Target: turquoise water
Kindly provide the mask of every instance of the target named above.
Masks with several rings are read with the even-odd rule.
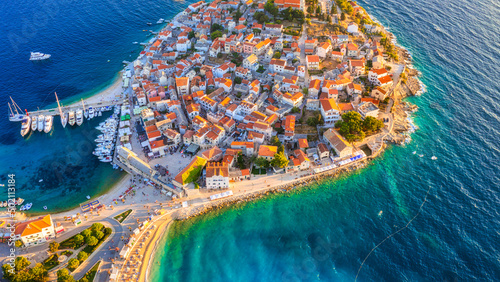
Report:
[[[107,164],[101,163],[92,155],[93,141],[98,133],[92,129],[107,116],[84,123],[80,128],[62,128],[59,118],[55,118],[53,132],[49,135],[37,132],[25,139],[20,136],[20,123],[8,122],[8,97],[12,96],[22,109],[34,110],[55,106],[55,91],[64,105],[89,96],[110,85],[119,75],[124,60],[132,61],[142,49],[131,42],[146,42],[152,37],[148,31],[161,29],[160,25],[147,26],[147,22],[155,22],[160,18],[168,19],[186,7],[187,2],[165,1],[109,0],[105,1],[39,0],[29,0],[21,3],[5,1],[0,2],[0,72],[3,78],[3,83],[0,89],[0,112],[4,115],[0,122],[0,183],[5,183],[8,174],[15,173],[17,183],[17,195],[34,204],[30,212],[44,212],[42,206],[47,206],[50,211],[60,211],[70,209],[87,200],[86,195],[95,196],[104,193],[124,175]],[[29,62],[30,50],[52,54],[51,60],[40,62]],[[0,189],[0,199],[6,200],[7,190]]]
[[[358,1],[365,8],[397,36],[399,43],[411,51],[428,91],[422,96],[408,99],[420,107],[415,120],[421,129],[413,135],[413,142],[405,147],[391,147],[368,167],[352,174],[305,188],[289,194],[282,194],[173,224],[168,235],[159,247],[150,277],[150,281],[353,281],[363,260],[374,246],[406,224],[417,213],[430,187],[428,199],[419,215],[409,227],[385,242],[367,259],[358,277],[359,281],[496,281],[500,279],[499,247],[500,165],[500,108],[498,103],[500,84],[498,80],[500,55],[500,5],[494,1],[390,1]],[[434,155],[439,158],[435,162],[429,158]]]

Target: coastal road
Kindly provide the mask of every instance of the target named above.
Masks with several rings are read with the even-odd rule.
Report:
[[[91,255],[81,266],[72,273],[73,277],[77,280],[81,279],[100,259],[102,262],[99,268],[100,270],[100,279],[95,281],[107,281],[107,270],[111,270],[112,260],[118,257],[118,252],[110,250],[116,248],[120,242],[121,236],[125,236],[124,229],[122,225],[111,217],[110,217],[99,220],[107,226],[109,226],[114,230],[111,236],[107,238],[105,242],[100,246],[98,250]]]

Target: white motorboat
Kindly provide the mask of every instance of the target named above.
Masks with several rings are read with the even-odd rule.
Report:
[[[27,210],[31,209],[32,205],[32,203],[29,203],[24,206],[25,208],[25,210]]]
[[[37,127],[39,132],[43,131],[44,130],[44,126],[45,116],[43,115],[39,115],[38,118],[38,123]]]
[[[21,132],[20,130],[20,132],[23,137],[29,133],[31,128],[31,117],[28,115],[26,115],[22,122]]]
[[[83,122],[83,111],[84,110],[81,109],[77,110],[76,115],[76,123],[79,127]]]
[[[38,123],[37,116],[33,116],[31,124],[31,129],[34,133],[37,129]]]
[[[30,58],[29,60],[33,61],[44,60],[48,59],[52,56],[50,54],[46,54],[39,52],[29,52],[31,53]]]
[[[87,119],[89,119],[89,114],[88,110],[84,110],[84,117]]]
[[[89,107],[88,110],[89,119],[92,119],[94,116],[94,109],[91,107]]]
[[[72,127],[75,124],[76,120],[75,112],[73,111],[69,111],[68,116],[68,122]]]
[[[45,133],[49,133],[52,129],[53,120],[53,116],[49,115],[45,116],[45,122],[44,131]]]

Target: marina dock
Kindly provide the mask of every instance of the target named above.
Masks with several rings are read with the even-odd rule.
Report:
[[[38,110],[34,111],[28,111],[29,116],[46,115],[53,115],[51,116],[59,115],[58,109],[56,106],[55,108]],[[88,103],[90,104],[85,103],[86,108],[91,107],[95,108],[97,107],[101,107],[114,106],[119,104],[119,102],[109,101],[103,101],[105,102],[92,103]],[[72,110],[75,111],[79,109],[82,109],[82,105],[80,103],[76,103],[68,106],[62,106],[61,109],[64,112],[68,112]]]

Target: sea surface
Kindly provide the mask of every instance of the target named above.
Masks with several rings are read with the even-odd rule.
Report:
[[[500,281],[500,117],[500,36],[500,5],[498,1],[488,0],[469,1],[391,0],[385,1],[363,0],[357,2],[396,35],[400,44],[408,48],[413,55],[416,68],[421,71],[427,91],[423,96],[408,99],[421,107],[414,119],[420,128],[413,136],[413,141],[405,147],[393,146],[366,168],[337,179],[332,179],[300,189],[292,193],[276,195],[174,224],[160,243],[153,264],[150,281],[354,281],[362,262],[370,251],[388,236],[406,225],[416,214],[429,193],[420,213],[407,228],[387,240],[371,253],[358,275],[358,281]]]
[[[66,0],[28,0],[23,2],[1,1],[0,6],[0,71],[3,81],[0,92],[0,183],[6,184],[7,174],[15,174],[17,195],[34,204],[30,212],[44,212],[43,205],[51,212],[70,209],[87,200],[87,194],[93,197],[104,193],[125,174],[112,169],[110,164],[100,162],[91,154],[94,147],[94,140],[99,133],[92,129],[112,113],[106,113],[98,119],[87,121],[80,127],[62,129],[58,116],[54,120],[54,128],[51,134],[36,132],[23,139],[20,134],[20,123],[8,122],[8,100],[10,95],[22,109],[34,110],[55,106],[55,91],[64,105],[89,96],[107,87],[118,77],[124,60],[133,61],[142,49],[140,45],[134,45],[133,42],[146,42],[152,37],[148,30],[158,31],[162,26],[155,23],[160,18],[169,19],[186,7],[189,2],[169,1],[107,0],[103,1],[87,0],[80,1]],[[39,62],[29,62],[30,50],[52,54],[51,60]],[[0,200],[7,200],[6,186],[0,189]]]

